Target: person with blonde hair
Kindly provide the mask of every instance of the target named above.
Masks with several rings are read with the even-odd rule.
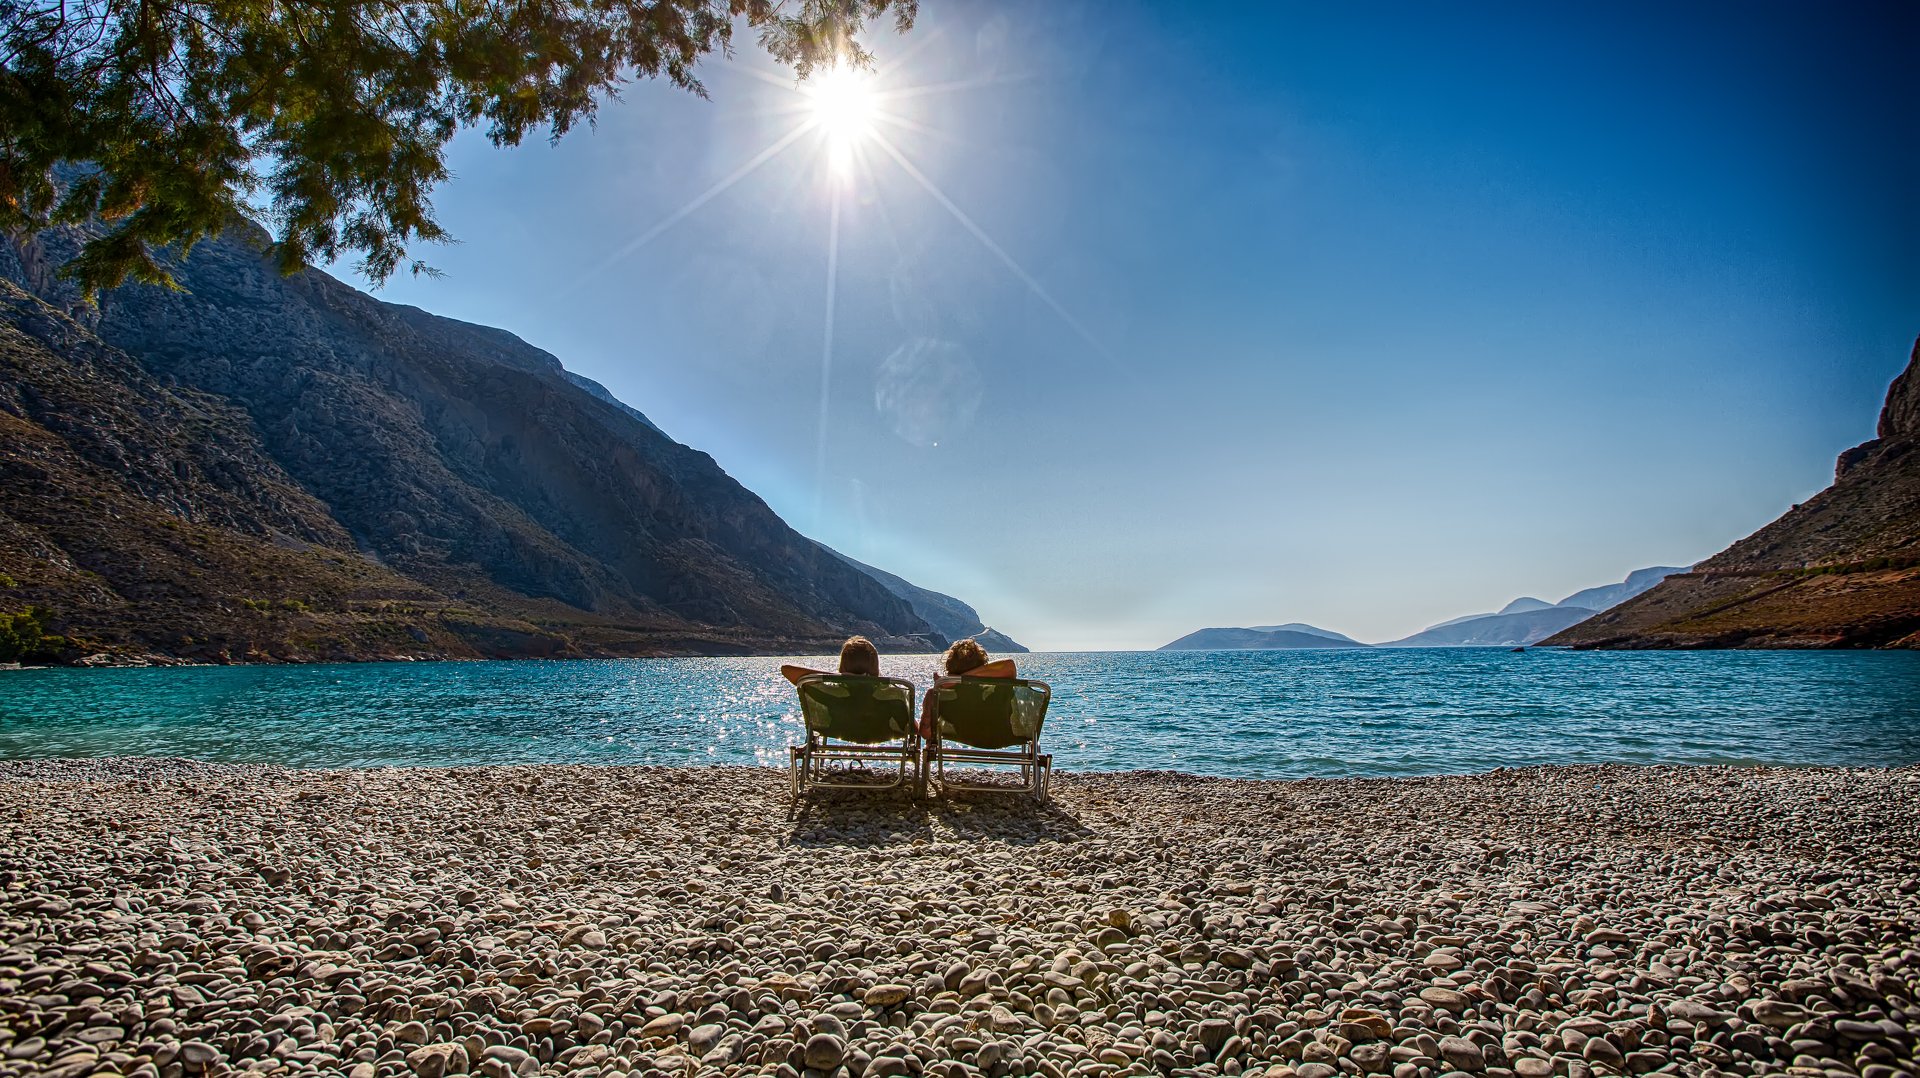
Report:
[[[847,639],[842,645],[838,666],[838,674],[874,677],[880,677],[880,662],[876,646],[864,636],[856,635]],[[790,681],[796,684],[803,678],[826,672],[803,667],[783,664],[780,668],[781,673]]]
[[[1017,678],[1016,664],[1013,659],[991,660],[986,650],[975,639],[965,638],[952,643],[943,655],[941,662],[942,671],[924,697],[921,718],[921,733],[923,737],[932,738],[937,721],[937,699],[935,694],[942,679],[987,677],[1012,679]]]

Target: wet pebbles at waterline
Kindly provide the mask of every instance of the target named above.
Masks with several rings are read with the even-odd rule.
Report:
[[[752,768],[529,767],[332,771],[99,760],[0,764],[0,1075],[536,1075],[1010,1075],[1527,1076],[1643,1073],[1913,1076],[1920,1017],[1920,770],[1577,767],[1446,778],[1279,782],[1144,773],[1059,776],[1051,807],[1010,798],[923,802],[846,794],[789,812],[784,774]]]

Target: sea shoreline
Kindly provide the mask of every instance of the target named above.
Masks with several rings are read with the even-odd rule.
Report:
[[[314,770],[124,758],[0,762],[0,845],[9,850],[0,897],[0,1075],[389,1074],[745,1074],[881,1076],[1239,1074],[1328,1078],[1341,1073],[1522,1075],[1635,1073],[1912,1075],[1920,1011],[1920,769],[1560,766],[1417,779],[1243,780],[1158,772],[1062,773],[1050,805],[1007,796],[926,800],[863,794],[814,799],[793,813],[778,769],[552,765]]]
[[[397,772],[441,773],[575,771],[589,773],[737,773],[779,780],[784,797],[787,767],[738,762],[698,763],[531,761],[503,763],[393,763],[326,765],[176,756],[122,755],[0,756],[0,785],[37,782],[78,783],[97,782],[126,783],[161,777],[260,772],[312,776]],[[1173,779],[1185,782],[1274,785],[1444,782],[1566,772],[1678,772],[1725,771],[1754,774],[1832,772],[1859,775],[1883,774],[1894,780],[1911,773],[1920,798],[1920,762],[1884,765],[1843,765],[1740,760],[1701,763],[1585,761],[1561,765],[1498,766],[1479,770],[1394,774],[1336,773],[1314,776],[1249,776],[1170,768],[1053,768],[1052,775],[1066,781],[1085,780]],[[830,791],[809,796],[808,800],[832,799],[846,807],[864,797],[875,805],[902,808],[948,802],[972,808],[1007,799],[988,794],[942,794],[937,791],[911,798],[897,790],[877,789],[869,794]]]
[[[587,652],[560,654],[530,654],[484,655],[401,653],[355,656],[258,655],[212,661],[157,652],[103,651],[32,663],[0,663],[0,672],[53,669],[127,669],[306,666],[417,663],[577,662],[687,658],[784,658],[798,656],[833,656],[835,647],[818,650],[665,650],[651,653]],[[1430,651],[1611,653],[1780,652],[1895,652],[1920,650],[1920,643],[1869,647],[1815,642],[1797,645],[1771,640],[1761,647],[1742,644],[1623,644],[1605,643],[1501,645],[1444,645],[1399,647],[1389,644],[1365,644],[1355,647],[1314,649],[1182,649],[1189,654],[1212,650],[1228,653],[1272,651],[1322,651],[1359,652]],[[1057,652],[1032,649],[1011,655],[1034,654],[1161,654],[1169,649],[1158,648]],[[940,655],[940,649],[918,650],[894,648],[888,654],[918,657]]]

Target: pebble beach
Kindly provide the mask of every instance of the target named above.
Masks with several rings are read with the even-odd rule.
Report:
[[[0,763],[0,1076],[348,1075],[352,1077],[759,1074],[815,1078],[1220,1074],[1271,1078],[1779,1074],[1914,1078],[1920,1031],[1920,769],[1564,767],[1437,778],[1250,782],[1159,772],[1056,774],[1051,803],[991,795],[917,802],[900,795],[821,795],[792,806],[784,772],[755,768],[535,767],[309,770],[121,759]]]

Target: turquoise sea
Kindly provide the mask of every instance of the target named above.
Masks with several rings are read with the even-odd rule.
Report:
[[[1050,681],[1055,693],[1042,740],[1069,769],[1167,768],[1218,775],[1260,777],[1440,774],[1539,764],[1588,762],[1897,765],[1920,762],[1920,652],[1511,652],[1495,649],[1379,649],[1246,652],[1066,653],[1020,656],[1022,674]],[[800,727],[793,689],[776,673],[780,658],[679,658],[671,659],[0,671],[0,758],[135,754],[281,763],[305,767],[532,763],[781,764]],[[934,656],[889,657],[886,672],[928,684]]]

